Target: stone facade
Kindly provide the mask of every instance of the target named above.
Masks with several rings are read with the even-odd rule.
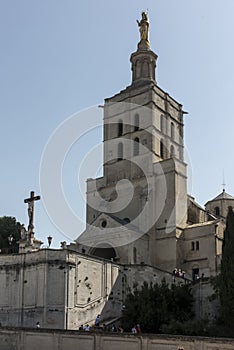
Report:
[[[112,318],[120,315],[122,303],[122,283],[119,272],[119,266],[109,262],[98,259],[87,258],[86,256],[66,250],[60,250],[43,249],[29,253],[10,255],[0,255],[0,319],[1,325],[33,327],[39,320],[41,326],[47,328],[78,329],[78,326],[83,323],[92,323],[98,313],[103,313],[104,318]],[[109,300],[110,294],[115,301],[114,304]]]
[[[102,322],[107,322],[121,317],[122,307],[124,303],[125,296],[134,286],[153,281],[160,283],[164,277],[170,285],[173,281],[173,274],[145,265],[121,265],[105,260],[92,257],[65,249],[61,250],[42,249],[37,251],[11,255],[0,255],[0,325],[5,326],[15,326],[33,327],[39,321],[42,328],[67,329],[78,329],[81,324],[88,324],[93,325],[97,314],[101,315]]]
[[[222,250],[223,231],[226,224],[218,219],[217,220],[196,224],[190,225],[185,228],[180,238],[179,244],[181,244],[182,255],[181,259],[182,265],[184,270],[190,272],[190,277],[194,279],[199,276],[209,277],[211,276],[215,276],[218,270],[218,266],[220,265]]]

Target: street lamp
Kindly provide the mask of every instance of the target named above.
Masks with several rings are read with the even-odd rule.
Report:
[[[47,237],[48,243],[49,248],[52,242],[52,237],[50,235]]]
[[[11,247],[13,240],[14,239],[12,234],[11,233],[8,237],[8,242]]]

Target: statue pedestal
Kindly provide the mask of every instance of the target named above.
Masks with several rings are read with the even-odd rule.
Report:
[[[33,242],[29,242],[24,240],[20,240],[19,243],[19,253],[25,253],[33,251],[38,251],[43,243],[44,242],[34,239]]]
[[[148,40],[141,40],[138,44],[138,50],[150,50],[150,44]]]
[[[24,253],[39,250],[43,242],[34,238],[34,233],[32,232],[26,232],[25,236],[19,240],[21,241],[18,242],[19,246],[19,253]]]
[[[149,42],[145,41],[146,40],[141,40],[138,45],[138,50],[134,53],[131,56],[130,60],[132,64],[132,83],[152,82],[156,83],[155,74],[155,70],[156,66],[157,56],[154,52],[149,49]]]

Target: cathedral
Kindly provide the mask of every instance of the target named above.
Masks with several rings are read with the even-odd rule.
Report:
[[[234,207],[234,198],[223,189],[222,193],[206,203],[204,208],[198,204],[192,196],[187,194],[187,167],[184,157],[184,122],[186,122],[186,113],[180,103],[158,86],[156,72],[157,54],[150,49],[148,13],[142,11],[142,18],[138,22],[140,38],[136,51],[130,57],[132,76],[131,84],[113,96],[105,99],[103,110],[104,149],[103,176],[95,179],[87,179],[86,229],[74,242],[59,249],[40,249],[40,241],[35,240],[33,232],[25,232],[20,242],[19,254],[0,255],[0,321],[2,325],[33,327],[38,320],[43,328],[77,329],[82,324],[93,324],[98,313],[103,320],[111,320],[120,318],[126,292],[137,282],[139,285],[145,281],[159,282],[163,278],[172,284],[175,269],[181,270],[188,281],[216,275],[220,264],[222,249],[222,241],[228,207]]]
[[[234,205],[234,198],[223,191],[220,195],[206,203],[205,209],[196,203],[193,197],[187,194],[187,166],[184,160],[184,121],[186,115],[181,104],[158,86],[156,74],[157,55],[150,48],[148,14],[142,11],[142,19],[138,23],[140,31],[140,41],[135,52],[130,57],[132,76],[131,85],[110,98],[105,98],[104,111],[104,152],[103,177],[96,179],[87,179],[87,226],[85,232],[76,239],[76,247],[80,253],[85,250],[86,254],[112,260],[122,264],[144,264],[171,271],[175,268],[183,269],[190,279],[205,276],[215,275],[220,261],[224,223],[228,207]]]

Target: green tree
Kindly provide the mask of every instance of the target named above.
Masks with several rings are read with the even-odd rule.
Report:
[[[230,327],[234,328],[234,214],[232,209],[230,206],[228,213],[226,221],[226,228],[224,233],[224,237],[222,251],[221,271],[218,280],[218,286],[221,308],[221,316],[223,323]]]
[[[2,253],[10,253],[17,252],[18,250],[18,246],[16,242],[20,239],[21,226],[22,226],[18,221],[17,223],[16,218],[7,216],[2,216],[4,217],[0,217],[0,248]]]
[[[164,327],[177,321],[182,323],[188,321],[193,315],[192,309],[193,299],[189,285],[176,286],[176,285],[169,286],[163,279],[161,284],[150,284],[144,283],[141,289],[134,288],[133,292],[128,294],[125,301],[125,309],[123,315],[123,325],[125,329],[130,331],[135,324],[139,323],[144,332],[155,333],[161,332],[167,327]]]

